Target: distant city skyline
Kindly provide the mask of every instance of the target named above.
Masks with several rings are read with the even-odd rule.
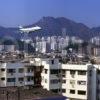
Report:
[[[74,20],[74,21],[84,23],[86,25],[90,27],[93,27],[100,26],[100,1],[98,0],[76,0],[78,1],[70,0],[1,0],[0,3],[0,26],[11,27],[15,27],[21,25],[25,25],[32,24],[38,21],[41,17],[45,16],[60,17],[65,17],[69,19]]]

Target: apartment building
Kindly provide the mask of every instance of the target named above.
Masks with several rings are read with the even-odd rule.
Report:
[[[46,90],[55,92],[67,97],[70,100],[100,100],[100,65],[86,64],[79,64],[65,63],[61,63],[58,58],[34,58],[34,59],[27,61],[6,62],[0,62],[0,87],[19,86],[31,87],[32,86],[38,86],[42,85],[43,89],[47,89]]]
[[[41,73],[40,75],[41,71],[41,65],[40,67],[38,62],[36,65],[36,61],[34,64],[34,61],[26,62],[28,61],[17,61],[13,62],[1,62],[0,65],[0,87],[16,86],[29,86],[40,85],[41,83],[40,84],[41,80]]]
[[[59,60],[55,58],[56,59],[50,58],[43,60],[42,62],[43,67],[44,65],[41,75],[42,79],[41,84],[43,87],[45,89],[55,92],[59,93],[65,96],[70,100],[100,100],[100,93],[99,95],[100,87],[100,65],[84,64],[65,64],[59,63]]]
[[[33,85],[34,84],[33,77],[34,76],[33,67],[32,69],[29,65],[28,67],[23,64],[25,63],[18,62],[14,63],[16,62],[13,63],[10,62],[6,63],[0,63],[0,87],[15,86]]]

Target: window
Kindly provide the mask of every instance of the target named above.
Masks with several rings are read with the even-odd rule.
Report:
[[[98,74],[100,74],[100,70],[97,70]]]
[[[1,81],[4,81],[5,79],[5,77],[3,77],[2,76]]]
[[[97,89],[97,93],[100,93],[100,89]]]
[[[62,77],[65,77],[66,75],[66,70],[62,70]]]
[[[50,72],[50,74],[59,74],[59,70],[54,69],[56,70],[51,69]]]
[[[62,89],[62,93],[66,93],[66,89]]]
[[[75,74],[75,71],[74,70],[70,70],[70,74],[73,75]]]
[[[86,91],[83,91],[79,90],[78,93],[80,95],[86,95]]]
[[[33,80],[33,77],[31,76],[29,77],[27,77],[27,81],[29,82]]]
[[[66,80],[62,80],[62,83],[66,83]]]
[[[3,68],[1,68],[1,71],[5,71],[5,69]]]
[[[86,85],[86,81],[77,81],[77,84],[80,85]]]
[[[100,80],[97,80],[98,84],[100,84]]]
[[[24,81],[24,79],[25,78],[22,77],[18,78],[18,81]]]
[[[49,69],[44,69],[45,74],[47,74],[48,70]]]
[[[17,80],[14,78],[7,78],[7,82],[15,82]]]
[[[15,73],[15,69],[7,69],[7,73]]]
[[[51,60],[51,64],[54,64],[54,60]]]
[[[50,83],[53,84],[58,84],[59,82],[59,80],[55,79],[54,80],[50,80]]]
[[[66,70],[62,70],[62,74],[66,74]]]
[[[23,68],[19,68],[19,73],[23,73],[24,71],[24,69]]]
[[[75,80],[70,80],[70,84],[72,88],[75,88]]]
[[[28,73],[33,72],[33,68],[28,68],[27,71]]]
[[[78,75],[86,75],[86,71],[78,71]]]
[[[47,83],[47,79],[45,79],[45,83]]]
[[[75,94],[75,90],[70,90],[70,94]]]
[[[73,85],[75,84],[75,80],[70,80],[70,84],[74,84]]]

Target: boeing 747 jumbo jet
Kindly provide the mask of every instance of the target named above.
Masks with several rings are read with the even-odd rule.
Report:
[[[41,29],[41,27],[37,26],[28,28],[24,28],[20,26],[19,29],[20,31],[24,33],[28,33],[36,31]]]

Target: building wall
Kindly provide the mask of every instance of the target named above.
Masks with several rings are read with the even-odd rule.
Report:
[[[10,63],[2,63],[0,66],[0,85],[1,87],[12,86],[20,86],[29,85],[33,85],[34,84],[33,77],[34,75],[33,68],[27,67],[25,67],[24,63],[16,62],[18,63],[12,63],[8,62]],[[19,71],[20,69],[20,73]],[[22,79],[19,79],[20,78]]]

